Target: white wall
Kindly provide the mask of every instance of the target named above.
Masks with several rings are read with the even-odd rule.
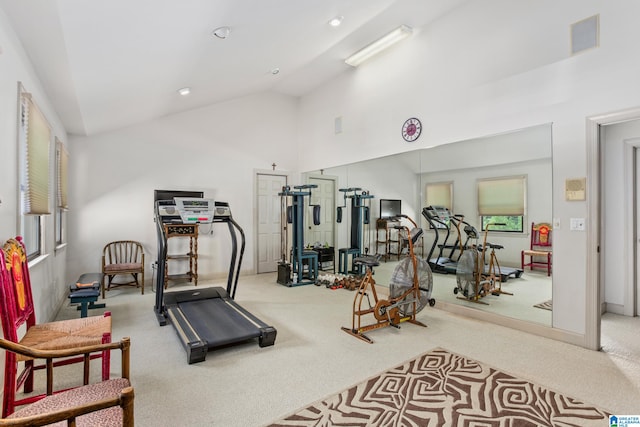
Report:
[[[586,176],[585,118],[591,115],[638,106],[637,76],[640,71],[640,57],[629,53],[637,49],[636,17],[640,12],[640,3],[628,0],[609,2],[590,0],[515,2],[503,0],[467,3],[391,50],[358,68],[351,70],[303,98],[300,105],[300,121],[306,137],[301,142],[301,168],[309,170],[420,148],[479,137],[545,123],[553,123],[553,215],[561,221],[561,228],[554,230],[554,281],[553,298],[553,327],[577,334],[585,334],[586,233],[568,230],[570,218],[587,218],[586,202],[564,201],[564,183],[566,179]],[[600,47],[571,57],[569,44],[570,24],[600,13]],[[424,130],[418,141],[409,145],[400,139],[400,128],[405,119],[414,116],[422,119]],[[335,136],[333,129],[334,117],[342,117],[343,132]]]
[[[67,143],[67,135],[56,113],[51,107],[47,94],[42,87],[4,12],[0,10],[0,147],[0,168],[2,175],[0,182],[0,242],[19,234],[19,218],[18,153],[17,137],[18,115],[18,82],[22,82],[26,91],[32,94],[34,100],[43,113],[52,128],[52,139],[50,147],[50,181],[54,183],[55,147],[53,136],[57,136],[63,142]],[[65,280],[66,252],[64,248],[54,252],[55,241],[53,215],[47,215],[45,219],[45,249],[48,255],[30,268],[31,279],[37,320],[43,322],[52,320],[66,297],[67,289]],[[49,201],[53,213],[54,197]]]
[[[147,264],[146,281],[150,284],[152,274],[148,264],[157,258],[157,242],[154,222],[153,189],[203,190],[206,197],[229,203],[234,217],[246,233],[247,243],[242,269],[243,273],[254,271],[254,169],[270,169],[275,161],[279,170],[295,170],[297,156],[295,140],[296,99],[284,95],[259,93],[247,97],[190,111],[115,131],[87,137],[71,137],[71,154],[69,232],[69,272],[72,277],[84,271],[99,271],[103,246],[110,241],[122,239],[140,241],[145,249]],[[226,225],[218,225],[212,228],[213,234],[203,234],[210,226],[202,226],[198,246],[199,259],[198,272],[200,278],[224,277],[228,270],[230,240]]]

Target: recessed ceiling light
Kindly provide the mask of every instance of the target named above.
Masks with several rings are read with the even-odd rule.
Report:
[[[180,95],[185,96],[190,94],[191,90],[189,87],[186,87],[182,88],[177,91]]]
[[[230,28],[226,26],[221,27],[217,28],[216,29],[212,31],[212,35],[219,39],[225,39],[229,36],[230,32]]]
[[[337,27],[341,25],[341,23],[344,18],[343,16],[336,16],[329,21],[329,25],[333,27]]]
[[[280,72],[280,69],[279,68],[275,68],[271,70],[271,74],[276,75]]]

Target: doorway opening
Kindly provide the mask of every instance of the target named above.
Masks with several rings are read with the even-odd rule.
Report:
[[[640,121],[640,108],[586,118],[587,120],[587,172],[589,179],[587,185],[587,204],[589,219],[587,234],[587,274],[585,347],[595,350],[602,350],[602,317],[607,305],[603,304],[605,300],[605,283],[607,268],[611,268],[602,252],[605,244],[608,230],[604,210],[619,209],[624,211],[626,234],[622,236],[626,253],[622,264],[625,287],[622,314],[630,318],[637,314],[637,288],[638,266],[637,235],[638,211],[634,202],[625,207],[621,202],[619,206],[610,206],[605,199],[605,184],[613,179],[607,176],[604,163],[605,154],[608,150],[606,133],[616,125],[631,122]],[[624,194],[627,199],[636,200],[638,192],[636,168],[633,144],[628,142],[635,138],[628,136],[624,149],[631,158],[627,160],[627,168],[632,167],[624,175],[621,187],[617,191]],[[633,226],[628,227],[629,220]]]

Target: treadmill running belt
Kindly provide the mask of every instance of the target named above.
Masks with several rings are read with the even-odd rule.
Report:
[[[189,303],[178,304],[179,308],[189,320],[193,328],[201,338],[207,342],[208,348],[218,347],[228,344],[247,340],[261,336],[261,330],[224,300],[220,298],[213,298],[187,302]]]

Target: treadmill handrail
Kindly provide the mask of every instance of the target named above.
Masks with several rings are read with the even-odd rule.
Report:
[[[435,249],[438,245],[439,248],[438,242],[440,237],[440,230],[446,230],[446,235],[441,245],[446,245],[447,242],[450,235],[450,228],[448,224],[441,218],[435,214],[435,207],[431,206],[427,206],[422,209],[422,213],[424,218],[428,221],[435,233],[435,237],[432,245],[428,254],[427,259],[431,262]],[[441,247],[437,257],[438,261],[443,258],[443,250],[445,250]]]
[[[241,237],[241,242],[238,260],[235,272],[235,277],[233,280],[233,285],[231,285],[231,281],[228,282],[227,291],[231,298],[235,300],[235,295],[240,274],[240,271],[246,244],[245,234],[243,230],[231,216],[228,220],[230,230],[234,236],[236,235],[231,229],[232,224],[239,232]],[[233,238],[235,241],[235,237]]]
[[[156,297],[154,310],[161,326],[167,323],[164,317],[164,278],[166,266],[167,240],[159,211],[160,201],[155,201],[155,217],[158,245],[157,271],[156,284]]]

